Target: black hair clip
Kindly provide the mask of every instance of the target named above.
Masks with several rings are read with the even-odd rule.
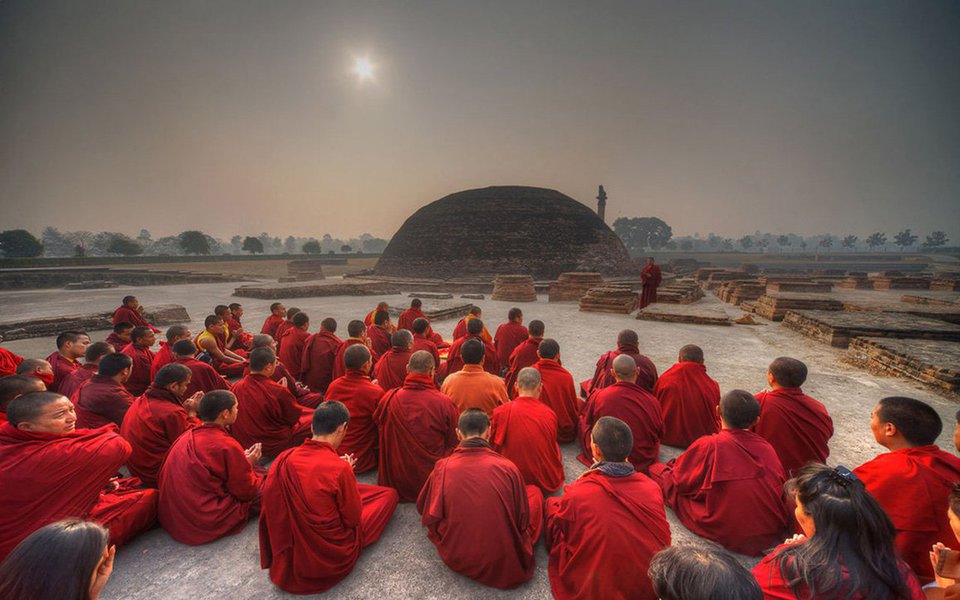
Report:
[[[835,481],[845,488],[852,483],[860,481],[856,474],[847,468],[841,465],[839,465],[831,471],[831,475]]]

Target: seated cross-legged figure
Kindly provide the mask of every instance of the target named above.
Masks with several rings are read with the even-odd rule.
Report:
[[[217,390],[229,390],[230,386],[224,378],[210,364],[195,359],[196,349],[195,344],[190,340],[180,340],[173,345],[173,359],[172,363],[181,364],[189,368],[192,374],[190,386],[185,395],[192,396],[198,392],[205,393]]]
[[[497,350],[502,375],[509,366],[510,357],[517,346],[518,346],[529,337],[529,332],[526,326],[523,325],[523,314],[521,309],[515,307],[508,310],[508,321],[500,325],[496,331],[493,343]]]
[[[133,361],[129,356],[119,353],[111,353],[102,358],[99,363],[97,374],[77,390],[72,399],[74,403],[77,416],[77,427],[83,429],[95,429],[110,423],[120,426],[134,399],[124,385],[132,369]]]
[[[174,325],[167,329],[165,336],[167,342],[161,344],[160,349],[155,353],[150,372],[151,381],[161,367],[174,361],[173,347],[176,343],[182,340],[187,340],[189,341],[193,339],[192,333],[188,327],[181,325]],[[196,349],[194,349],[194,354],[196,353]]]
[[[413,321],[411,331],[413,334],[413,352],[421,350],[428,351],[434,358],[435,363],[439,365],[440,363],[439,349],[440,347],[433,336],[439,335],[432,333],[429,321],[425,318],[419,318]],[[439,342],[442,344],[442,337]],[[447,344],[443,347],[449,347]]]
[[[531,320],[528,329],[529,337],[517,345],[509,356],[505,376],[505,386],[511,399],[516,396],[515,384],[517,376],[522,369],[535,365],[539,359],[538,351],[545,334],[545,324],[539,320]]]
[[[306,312],[300,311],[292,319],[292,326],[286,329],[281,340],[277,340],[279,350],[278,358],[287,368],[295,380],[302,380],[302,361],[304,349],[310,336],[309,332],[310,320]]]
[[[612,385],[615,381],[611,373],[612,361],[619,355],[626,354],[634,358],[637,365],[638,373],[637,384],[652,393],[658,378],[657,370],[653,362],[639,351],[639,337],[636,331],[627,329],[620,332],[617,339],[617,348],[602,355],[597,361],[595,373],[592,379],[581,383],[581,393],[587,398],[594,390],[603,388]]]
[[[154,358],[154,354],[151,349],[156,341],[155,334],[149,327],[135,327],[131,334],[131,342],[120,351],[131,358],[133,363],[131,373],[124,384],[133,396],[141,396],[152,383],[151,369]]]
[[[659,377],[654,387],[654,393],[660,403],[664,426],[662,443],[674,447],[686,448],[700,437],[719,433],[720,427],[716,410],[721,398],[720,388],[717,382],[707,375],[702,348],[695,345],[685,345],[679,350],[678,362]]]
[[[491,342],[483,338],[484,325],[479,318],[467,320],[466,325],[466,334],[453,342],[449,349],[448,354],[446,375],[448,376],[462,369],[464,365],[461,354],[462,345],[469,339],[477,339],[482,342],[485,350],[484,354],[483,369],[493,375],[500,376],[499,360],[496,349]]]
[[[319,331],[307,338],[303,351],[301,362],[301,380],[312,393],[324,393],[334,378],[334,360],[341,341],[336,335],[337,321],[329,317],[322,320]]]
[[[573,441],[576,437],[578,422],[578,415],[584,403],[577,396],[574,380],[572,376],[560,363],[560,346],[554,339],[543,339],[538,348],[539,359],[533,367],[541,372],[542,382],[542,390],[539,399],[554,411],[558,418],[558,442],[563,443]]]
[[[377,467],[379,443],[377,425],[373,417],[385,390],[371,380],[372,360],[371,353],[365,345],[360,344],[348,347],[343,355],[347,370],[345,375],[336,379],[328,386],[325,399],[343,402],[351,414],[350,425],[339,449],[341,454],[354,457],[355,462],[354,469],[356,473],[364,473]]]
[[[226,347],[226,327],[221,317],[214,315],[208,315],[204,322],[205,330],[199,334],[195,340],[198,350],[207,353],[213,361],[214,368],[222,375],[226,377],[236,377],[241,376],[245,368],[245,358]]]
[[[449,396],[457,406],[459,412],[472,408],[479,408],[491,418],[495,408],[509,401],[503,379],[484,370],[485,348],[481,340],[474,338],[465,338],[460,350],[463,368],[447,377],[441,387],[441,392]]]
[[[379,386],[388,391],[401,386],[407,374],[407,365],[413,352],[413,336],[409,330],[399,329],[391,335],[391,348],[380,357],[373,370],[373,377]]]

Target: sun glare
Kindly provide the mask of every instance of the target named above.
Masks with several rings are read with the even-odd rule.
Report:
[[[366,58],[358,58],[355,59],[352,71],[360,82],[361,82],[373,79],[374,65]]]

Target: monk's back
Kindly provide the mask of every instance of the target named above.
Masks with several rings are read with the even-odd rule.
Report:
[[[654,390],[661,407],[664,424],[664,431],[662,442],[668,445],[685,448],[700,437],[717,433],[720,428],[716,410],[720,402],[721,395],[719,385],[709,377],[703,364],[689,361],[676,364],[657,379]]]
[[[384,427],[403,427],[427,450],[433,454],[446,454],[451,424],[449,418],[452,414],[455,423],[457,413],[450,398],[436,390],[418,390],[414,391],[401,388],[397,390],[385,411]]]
[[[769,441],[776,451],[787,474],[794,472],[810,462],[824,463],[829,455],[828,443],[834,432],[832,420],[823,404],[811,397],[804,394],[798,389],[782,389],[759,393],[756,397],[761,407],[761,415],[754,431]]]
[[[513,462],[518,468],[527,484],[536,485],[549,492],[555,491],[562,486],[564,479],[562,459],[556,440],[558,424],[556,414],[548,407],[536,399],[523,396],[496,408],[492,422],[491,442],[500,454]]]

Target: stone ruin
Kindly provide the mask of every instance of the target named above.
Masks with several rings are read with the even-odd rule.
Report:
[[[579,303],[579,310],[590,312],[607,312],[629,314],[638,307],[638,294],[627,286],[618,286],[609,284],[601,287],[591,288],[581,299]]]
[[[599,273],[577,272],[571,273],[561,273],[556,281],[551,283],[549,287],[549,302],[578,302],[591,288],[603,286],[604,282],[603,278]]]
[[[512,302],[536,302],[537,296],[532,276],[526,275],[498,275],[494,280],[494,288],[491,296],[493,300],[507,301]]]
[[[112,311],[111,312],[75,315],[68,315],[46,318],[33,318],[22,321],[12,321],[0,323],[0,332],[6,340],[12,340],[51,336],[55,336],[64,331],[74,330],[93,331],[113,329]],[[144,312],[144,318],[152,324],[158,326],[189,322],[190,318],[185,308],[180,305],[168,304],[147,307]]]

